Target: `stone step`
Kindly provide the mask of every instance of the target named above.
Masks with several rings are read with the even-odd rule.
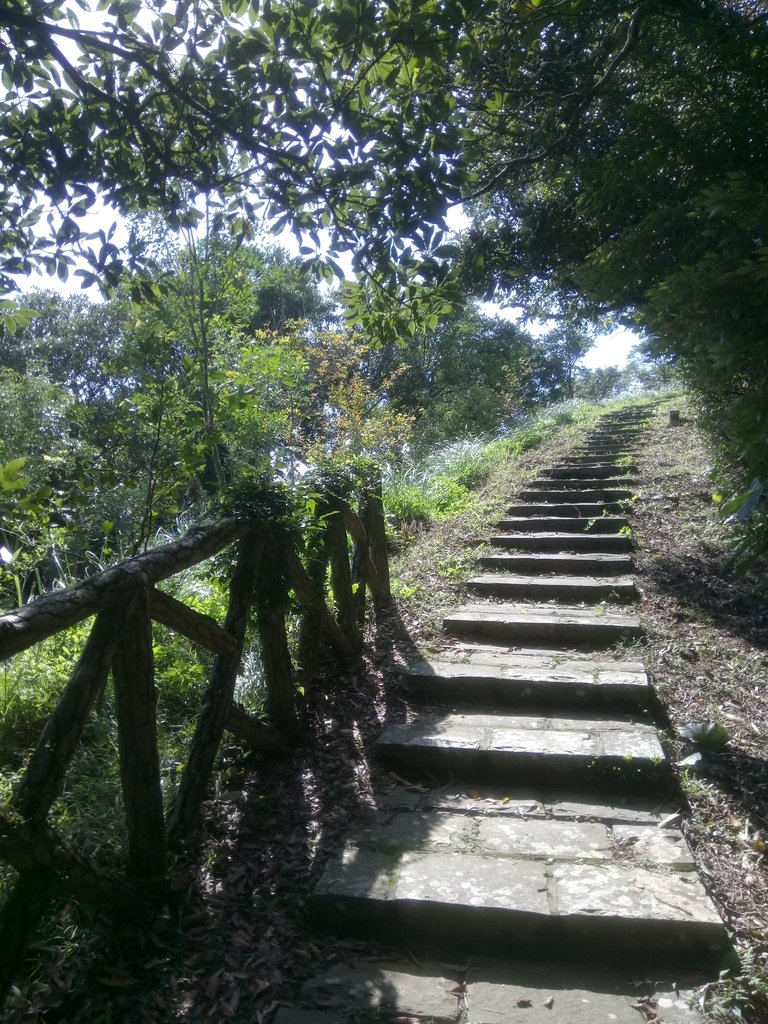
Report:
[[[605,458],[611,458],[620,459],[634,454],[634,449],[624,444],[594,444],[584,445],[573,454],[578,455],[583,455],[588,458],[598,459]]]
[[[642,632],[639,617],[630,614],[613,612],[599,612],[579,607],[560,607],[549,605],[505,604],[468,604],[443,618],[443,628],[454,634],[495,638],[509,641],[538,642],[561,645],[604,646],[641,636]]]
[[[509,515],[514,518],[531,518],[551,516],[578,519],[586,522],[607,515],[621,514],[627,510],[624,502],[586,502],[582,501],[568,502],[548,502],[527,502],[514,505],[509,508]]]
[[[524,704],[530,709],[557,703],[561,710],[607,707],[612,708],[647,708],[651,696],[647,674],[630,663],[571,662],[553,665],[551,658],[528,656],[528,659],[500,659],[495,662],[478,663],[444,660],[420,660],[411,665],[404,680],[410,692],[421,697],[456,704],[495,704],[502,708]]]
[[[593,465],[599,467],[611,468],[615,471],[621,468],[619,461],[625,457],[618,454],[614,455],[596,456],[588,454],[577,454],[561,458],[563,459],[557,465],[566,467],[571,466],[577,467]]]
[[[597,516],[590,518],[544,516],[531,518],[519,516],[503,519],[496,524],[500,530],[515,532],[537,532],[541,531],[577,533],[586,532],[593,534],[615,534],[628,527],[627,518],[611,516]]]
[[[464,953],[514,953],[581,961],[603,954],[615,962],[711,964],[728,949],[723,925],[696,875],[688,847],[679,831],[664,832],[652,824],[607,825],[600,821],[565,821],[427,812],[404,812],[378,822],[362,822],[350,835],[344,848],[327,864],[312,899],[312,917],[333,930],[402,940],[403,935]]]
[[[598,503],[602,505],[606,503],[625,502],[631,500],[635,494],[632,490],[621,488],[589,489],[585,488],[581,489],[574,488],[568,489],[553,489],[538,487],[527,487],[518,493],[523,502],[536,503],[553,503],[558,504],[573,501],[580,503]]]
[[[632,572],[632,557],[626,554],[576,553],[555,553],[549,554],[528,553],[518,554],[483,555],[478,558],[479,565],[497,572],[505,571],[520,574],[553,574],[582,577],[587,576],[621,576]]]
[[[614,464],[603,464],[593,461],[585,464],[557,466],[542,471],[542,475],[547,478],[558,479],[572,479],[576,478],[587,479],[623,478],[620,474],[622,467],[618,467]],[[633,467],[626,467],[628,475]]]
[[[582,577],[556,576],[546,577],[522,575],[488,574],[470,578],[467,583],[468,588],[478,595],[516,600],[563,601],[594,603],[604,601],[631,602],[637,600],[638,592],[631,576],[603,577]]]
[[[542,551],[623,552],[630,551],[632,547],[630,538],[625,534],[600,534],[565,532],[528,532],[520,534],[504,534],[491,536],[488,541],[492,546],[527,551]]]
[[[502,1024],[510,1020],[510,1007],[524,1008],[519,1020],[529,1024],[643,1024],[636,1007],[662,1011],[664,1024],[702,1024],[703,1019],[687,1005],[694,995],[693,988],[712,980],[702,973],[686,974],[684,989],[678,977],[666,972],[661,982],[652,984],[625,970],[597,965],[559,965],[545,962],[473,956],[471,965],[460,956],[457,963],[401,957],[351,960],[346,956],[330,965],[318,965],[317,972],[302,986],[299,1003],[282,1004],[271,1024],[351,1024],[362,1021],[444,1024]]]
[[[630,716],[586,716],[573,713],[568,717],[467,713],[421,715],[414,723],[387,725],[376,744],[377,754],[387,762],[434,774],[436,778],[453,778],[466,781],[493,782],[495,786],[535,784],[567,786],[572,793],[641,792],[647,796],[667,791],[670,776],[655,728],[646,722],[637,722]]]
[[[637,485],[637,480],[630,477],[610,477],[600,478],[571,476],[569,477],[547,478],[533,479],[527,483],[525,487],[543,490],[567,490],[577,492],[593,490],[615,489],[620,488],[631,489]]]
[[[598,425],[586,432],[584,436],[588,439],[603,436],[613,438],[631,436],[638,436],[647,432],[647,427],[637,423],[613,424],[607,423]]]

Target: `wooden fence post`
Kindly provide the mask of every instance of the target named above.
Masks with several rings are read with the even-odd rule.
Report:
[[[65,773],[78,744],[94,702],[104,686],[125,620],[125,606],[106,610],[98,615],[70,679],[55,709],[46,723],[36,748],[13,794],[11,807],[26,819],[35,822],[43,821],[62,788]]]
[[[377,609],[391,604],[391,586],[387,551],[386,530],[381,480],[378,476],[369,482],[363,508],[363,520],[367,536],[369,554],[379,579],[378,594],[374,592],[374,603]]]
[[[263,556],[260,571],[255,590],[256,626],[259,638],[260,652],[266,687],[265,711],[270,721],[284,732],[296,732],[296,692],[293,666],[288,644],[286,625],[286,611],[290,604],[288,574],[285,553],[287,540],[280,530],[271,534]]]
[[[261,656],[266,685],[266,696],[265,709],[268,719],[280,730],[287,733],[296,732],[296,691],[293,667],[288,645],[284,611],[261,602],[257,609],[257,628],[259,636]]]
[[[128,872],[135,877],[145,879],[159,879],[164,875],[166,858],[164,813],[157,737],[156,692],[148,590],[142,588],[131,603],[113,661],[113,675],[115,691],[121,779],[128,834]]]
[[[358,629],[357,616],[353,592],[347,532],[341,503],[329,498],[327,502],[326,535],[327,533],[333,594],[337,609],[339,624],[346,633],[355,649],[362,647],[362,637]]]
[[[55,878],[51,872],[21,871],[15,884],[0,910],[0,1010],[3,1005],[14,981],[19,974],[32,939],[47,909],[55,889]]]
[[[172,843],[179,845],[187,841],[197,818],[209,783],[217,751],[220,745],[234,693],[257,575],[264,546],[264,535],[257,537],[252,532],[241,540],[238,558],[230,590],[229,604],[224,627],[236,642],[232,652],[217,655],[192,742],[189,757],[169,819],[169,833]]]
[[[313,678],[318,674],[319,666],[327,660],[327,649],[325,645],[319,612],[305,604],[302,609],[299,630],[297,658],[297,676],[304,688],[306,694]],[[306,572],[311,584],[318,592],[322,592],[325,585],[328,563],[327,540],[325,533],[318,532],[314,537],[306,556]]]
[[[104,686],[124,621],[124,608],[115,608],[99,613],[70,679],[54,711],[48,720],[26,769],[15,789],[11,801],[11,809],[33,824],[42,824],[62,788],[66,770],[77,747],[90,711],[98,694]],[[39,923],[47,909],[55,887],[54,875],[39,870],[21,871],[0,912],[0,1007],[19,971]]]

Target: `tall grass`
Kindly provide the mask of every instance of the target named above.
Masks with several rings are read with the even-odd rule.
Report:
[[[396,527],[451,518],[467,510],[473,503],[472,491],[486,480],[492,467],[498,462],[519,456],[547,441],[563,426],[592,419],[607,408],[586,401],[571,400],[546,407],[531,414],[495,437],[469,437],[439,444],[424,452],[408,454],[384,479],[384,503],[390,521]],[[633,404],[631,401],[610,404],[612,408]]]

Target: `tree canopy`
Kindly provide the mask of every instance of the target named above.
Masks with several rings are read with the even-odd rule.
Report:
[[[123,213],[159,209],[172,228],[198,220],[200,196],[220,203],[219,216],[246,236],[264,220],[296,230],[311,249],[320,246],[320,229],[329,229],[335,250],[353,249],[357,268],[368,273],[370,289],[381,281],[414,289],[442,272],[436,256],[446,202],[458,196],[460,125],[453,116],[458,98],[445,88],[445,60],[473,43],[463,28],[472,2],[414,0],[393,4],[364,0],[328,0],[319,4],[280,0],[260,4],[237,0],[182,0],[171,8],[161,2],[103,0],[94,14],[85,0],[13,0],[0,11],[0,173],[9,185],[1,200],[0,283],[11,288],[17,276],[39,265],[66,277],[75,251],[88,260],[82,278],[115,284],[121,270],[141,266],[141,245],[121,253],[107,230],[83,231],[81,217],[100,200]]]
[[[325,228],[336,251],[351,250],[361,279],[345,294],[350,314],[384,342],[399,341],[453,313],[462,292],[504,293],[534,311],[565,314],[571,323],[607,315],[642,326],[654,355],[676,361],[723,437],[728,458],[741,460],[762,495],[767,475],[765,421],[768,375],[760,311],[764,305],[766,216],[768,11],[759,0],[407,0],[327,0],[312,4],[299,0],[183,0],[171,10],[159,1],[104,0],[93,14],[84,0],[13,0],[0,11],[0,170],[9,185],[1,200],[0,281],[7,286],[36,264],[66,276],[75,252],[84,253],[91,268],[80,273],[114,285],[121,269],[141,266],[141,239],[122,254],[106,230],[82,231],[83,215],[101,200],[128,214],[159,209],[171,227],[191,224],[201,216],[201,200],[245,237],[266,219],[299,232],[308,256],[322,248]],[[444,211],[460,199],[474,212],[460,261],[444,239]],[[156,287],[147,280],[135,283],[134,292]]]

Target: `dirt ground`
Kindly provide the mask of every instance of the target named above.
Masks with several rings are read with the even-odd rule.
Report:
[[[187,869],[196,881],[148,934],[119,930],[71,906],[60,908],[36,948],[39,968],[10,1001],[4,1020],[117,1024],[229,1020],[246,1024],[268,1024],[279,1001],[294,995],[304,978],[338,959],[371,952],[352,943],[318,936],[307,924],[308,895],[351,818],[372,801],[372,791],[397,784],[368,758],[382,725],[410,714],[398,685],[399,671],[410,652],[440,645],[439,621],[443,611],[459,602],[480,543],[516,488],[577,444],[577,432],[568,427],[556,440],[509,466],[498,466],[471,513],[411,538],[393,562],[396,612],[371,630],[364,664],[345,672],[331,669],[307,696],[302,740],[295,750],[278,760],[256,758],[235,746],[226,750],[218,790],[210,804],[197,861]],[[655,677],[670,757],[677,764],[699,749],[676,733],[680,726],[712,721],[728,730],[723,748],[679,769],[690,806],[684,826],[706,883],[741,952],[741,962],[723,982],[700,993],[701,1006],[712,1019],[768,1021],[768,742],[768,609],[765,570],[734,578],[727,570],[729,530],[719,522],[706,444],[691,424],[684,404],[682,426],[668,426],[669,401],[657,406],[653,430],[639,455],[640,486],[631,519],[647,637],[633,649]]]

